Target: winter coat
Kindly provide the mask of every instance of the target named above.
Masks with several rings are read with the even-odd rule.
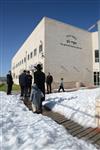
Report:
[[[28,86],[31,86],[32,84],[32,77],[29,73],[29,75],[27,75],[28,81]]]
[[[51,84],[53,81],[53,77],[50,75],[48,75],[46,81],[47,84]]]
[[[30,94],[30,99],[37,109],[37,110],[40,109],[41,105],[41,98],[45,97],[44,96],[43,94],[36,84],[34,84],[32,88],[31,95]]]
[[[39,70],[38,69],[35,73],[34,71],[34,82],[43,93],[45,97],[45,74]]]
[[[20,86],[22,86],[27,87],[28,85],[28,78],[26,74],[27,73],[22,73],[19,77],[19,82]]]
[[[7,74],[7,84],[12,85],[13,83],[13,79],[11,74]]]

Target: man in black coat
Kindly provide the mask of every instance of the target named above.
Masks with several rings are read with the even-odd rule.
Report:
[[[28,79],[26,74],[26,70],[24,70],[22,74],[19,75],[19,83],[21,91],[21,97],[24,97],[22,96],[27,97],[27,93],[28,85]]]
[[[7,75],[7,95],[11,94],[13,82],[13,77],[12,79],[11,71],[9,71]]]
[[[52,92],[51,83],[52,85],[53,79],[53,78],[51,74],[49,72],[46,79],[47,88],[47,92],[48,94]]]
[[[31,93],[32,81],[32,74],[31,76],[30,71],[27,71],[28,84],[28,95],[29,97]]]
[[[36,71],[34,73],[34,82],[42,92],[44,95],[44,96],[41,100],[40,113],[42,112],[42,101],[46,100],[45,99],[45,73],[42,72],[42,68],[41,64],[39,64],[35,67],[36,69]]]

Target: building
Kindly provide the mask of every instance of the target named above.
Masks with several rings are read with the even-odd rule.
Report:
[[[37,26],[31,34],[23,44],[12,59],[12,72],[14,80],[15,83],[18,84],[18,78],[20,73],[25,69],[34,71],[34,66],[39,63],[41,63],[43,67],[43,71],[47,74],[49,71],[53,76],[54,80],[53,84],[55,87],[59,85],[60,80],[62,77],[64,78],[65,86],[68,87],[75,85],[76,82],[80,82],[86,85],[94,85],[92,84],[99,85],[100,83],[100,78],[99,74],[100,70],[99,56],[98,31],[93,33],[73,26],[68,24],[63,23],[59,21],[45,17],[44,17]]]

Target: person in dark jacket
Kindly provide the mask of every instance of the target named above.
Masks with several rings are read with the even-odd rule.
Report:
[[[51,83],[52,85],[53,79],[53,78],[51,74],[49,72],[46,79],[47,88],[47,92],[48,94],[52,92]]]
[[[40,110],[41,108],[40,112],[42,112],[42,101],[46,100],[45,99],[45,74],[46,73],[42,72],[42,68],[41,64],[39,64],[35,67],[36,69],[36,71],[34,73],[34,82],[37,86],[42,92],[44,96],[41,100],[41,105]]]
[[[11,71],[9,71],[7,75],[7,95],[11,94],[13,82],[13,77],[12,79]]]
[[[19,75],[19,83],[21,91],[21,97],[24,97],[22,96],[27,97],[27,93],[28,85],[28,79],[26,74],[26,70],[24,70],[22,74]]]
[[[32,84],[32,74],[31,76],[30,71],[27,71],[28,84],[28,96],[30,96]]]

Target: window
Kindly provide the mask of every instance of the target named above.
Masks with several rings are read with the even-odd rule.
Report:
[[[40,46],[39,44],[39,53],[41,53],[43,49],[42,47],[42,43]]]
[[[38,55],[37,54],[37,49],[34,49],[34,56]]]
[[[24,57],[24,62],[26,62],[26,57]]]
[[[30,53],[30,58],[32,58],[33,54],[33,52]]]
[[[29,53],[28,55],[28,61],[29,59]]]
[[[100,85],[100,72],[94,72],[94,85]]]
[[[23,58],[22,60],[22,65],[23,63]]]
[[[99,50],[95,50],[95,62],[99,62]]]
[[[13,78],[15,78],[15,73],[13,73]]]

